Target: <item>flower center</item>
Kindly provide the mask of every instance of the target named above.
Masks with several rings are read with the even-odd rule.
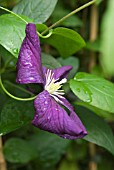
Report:
[[[57,101],[60,101],[59,98],[63,98],[62,95],[64,95],[64,90],[60,90],[60,89],[62,86],[62,84],[67,82],[67,80],[68,79],[64,78],[63,79],[59,81],[59,77],[58,79],[54,79],[54,72],[53,74],[52,70],[48,69],[45,75],[46,77],[46,84],[44,88],[46,89],[44,90],[47,90],[52,97],[55,97],[53,98]]]

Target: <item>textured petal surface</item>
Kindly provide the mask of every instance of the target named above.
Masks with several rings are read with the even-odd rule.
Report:
[[[55,79],[60,78],[60,79],[67,78],[67,77],[69,73],[72,68],[72,66],[63,66],[59,68],[53,70],[54,74],[54,77]]]
[[[54,69],[53,70],[55,80],[56,79],[61,78],[59,79],[67,78],[67,77],[69,73],[72,68],[72,66],[62,66],[62,67]],[[43,73],[45,74],[48,68],[44,67],[43,68]]]
[[[48,132],[54,133],[64,138],[71,139],[76,139],[84,137],[87,133],[83,125],[78,117],[75,112],[71,109],[70,110],[70,115],[68,115],[66,111],[58,104],[56,102],[49,94],[47,91],[44,91],[38,95],[34,102],[35,109],[36,111],[35,116],[32,122],[35,126],[43,130],[50,131]]]
[[[20,49],[17,65],[17,77],[16,81],[19,83],[25,84],[28,83],[43,83],[44,81],[43,73],[41,63],[41,51],[40,44],[36,30],[36,28],[34,24],[30,23],[26,25],[26,36],[24,40],[23,41],[22,45]]]

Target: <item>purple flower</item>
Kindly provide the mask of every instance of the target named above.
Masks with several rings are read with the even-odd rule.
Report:
[[[69,72],[72,68],[71,66],[64,66],[53,70],[43,67],[41,63],[41,51],[40,44],[36,30],[36,28],[34,24],[29,23],[26,27],[26,36],[22,44],[19,55],[17,65],[17,77],[16,81],[19,83],[25,84],[32,83],[39,83],[43,86],[44,90],[44,91],[39,94],[38,95],[34,102],[35,114],[33,121],[32,119],[32,124],[41,129],[44,130],[54,133],[64,138],[71,139],[83,138],[87,133],[85,128],[81,121],[75,113],[73,108],[63,95],[64,95],[64,91],[59,89],[63,86],[61,85],[67,81],[67,79],[66,78]],[[63,108],[67,108],[69,110],[70,114],[68,115],[65,109]]]

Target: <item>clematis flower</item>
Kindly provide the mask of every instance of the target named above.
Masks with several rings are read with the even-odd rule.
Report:
[[[24,40],[20,49],[17,65],[17,77],[16,81],[19,83],[23,84],[34,83],[38,83],[42,85],[44,89],[44,91],[39,94],[38,95],[34,101],[34,105],[35,111],[34,119],[32,120],[32,124],[37,127],[41,129],[58,135],[61,137],[69,139],[74,139],[83,138],[87,133],[85,128],[81,121],[74,111],[73,106],[68,102],[64,96],[64,92],[61,88],[63,83],[64,84],[67,80],[67,76],[69,72],[72,68],[71,66],[65,66],[55,69],[52,70],[42,66],[41,61],[41,51],[39,39],[37,34],[35,25],[31,23],[29,23],[26,27],[26,36]],[[68,108],[66,109],[69,110],[70,114],[68,114],[64,108]]]

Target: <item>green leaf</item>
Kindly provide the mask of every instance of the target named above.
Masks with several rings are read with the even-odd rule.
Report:
[[[65,140],[61,138],[56,135],[46,132],[42,131],[40,131],[40,132],[33,135],[29,140],[30,143],[32,148],[36,149],[36,150],[38,154],[38,158],[37,158],[42,165],[43,163],[43,166],[52,166],[56,164],[60,159],[61,157],[65,152],[67,147],[70,142],[69,140]]]
[[[85,46],[85,43],[82,37],[76,32],[70,29],[59,27],[57,29],[56,27],[53,31],[53,32],[52,36],[47,39],[43,40],[47,43],[48,43],[54,47],[58,50],[62,57],[67,57],[73,54],[81,49]]]
[[[6,104],[4,105],[1,113],[0,114],[0,134],[3,135],[15,130],[25,125],[31,121],[33,117],[34,110],[33,109],[33,102],[22,102],[14,100],[8,100]]]
[[[114,136],[112,131],[110,127],[103,119],[96,115],[92,112],[87,109],[86,109],[82,107],[80,107],[76,105],[76,111],[78,114],[78,115],[84,124],[88,133],[88,134],[84,139],[91,142],[103,147],[109,151],[114,155]]]
[[[100,40],[98,39],[93,42],[89,41],[88,41],[86,45],[86,49],[96,52],[100,52]]]
[[[87,102],[91,105],[95,106],[103,110],[108,111],[114,113],[114,85],[110,82],[100,77],[93,75],[85,73],[78,73],[70,82],[70,86],[75,95],[76,95],[82,100],[85,102]]]
[[[0,16],[0,44],[12,54],[13,56],[18,57],[18,53],[22,42],[25,36],[25,29],[26,23],[17,17],[16,17],[13,15],[9,14],[5,14],[5,15]],[[27,18],[24,17],[24,19],[25,19],[29,22],[31,22],[31,20]]]
[[[41,58],[42,56],[42,64],[46,67],[51,69],[55,69],[56,68],[61,67],[61,65],[55,58],[48,54],[44,53],[43,52]]]
[[[12,138],[8,140],[7,140],[4,147],[4,154],[7,161],[14,163],[26,163],[32,160],[36,157],[37,153],[35,149],[30,147],[29,143],[25,140],[17,138]]]
[[[81,101],[75,103],[77,104],[77,105],[86,107],[87,108],[95,113],[99,116],[104,118],[108,121],[110,121],[114,120],[114,115],[111,113],[103,110],[91,105],[88,103]]]
[[[46,21],[50,16],[54,9],[57,2],[57,0],[33,0],[35,1],[31,0],[21,0],[19,4],[18,4],[14,7],[13,12],[15,12],[15,13],[24,15],[32,19],[34,19],[32,20],[36,23],[42,23]]]
[[[114,45],[113,47],[114,41],[114,24],[112,24],[114,20],[114,1],[110,0],[108,2],[108,7],[104,15],[101,27],[101,53],[102,51],[101,63],[104,69],[104,72],[108,74],[109,75],[114,75],[114,64],[113,66],[114,60]]]
[[[14,67],[16,65],[16,61],[17,61],[15,57],[14,59],[14,56],[1,45],[0,46],[0,54],[4,62],[4,64],[8,66],[9,67]]]
[[[68,78],[72,78],[76,73],[79,67],[79,59],[73,56],[70,57],[65,59],[61,58],[58,58],[58,60],[63,66],[67,65],[71,65],[73,67],[68,76],[70,77]]]
[[[0,86],[0,112],[1,112],[4,105],[7,100],[7,97],[3,92]],[[1,121],[1,117],[0,119]],[[0,123],[1,123],[1,122],[0,121]]]

